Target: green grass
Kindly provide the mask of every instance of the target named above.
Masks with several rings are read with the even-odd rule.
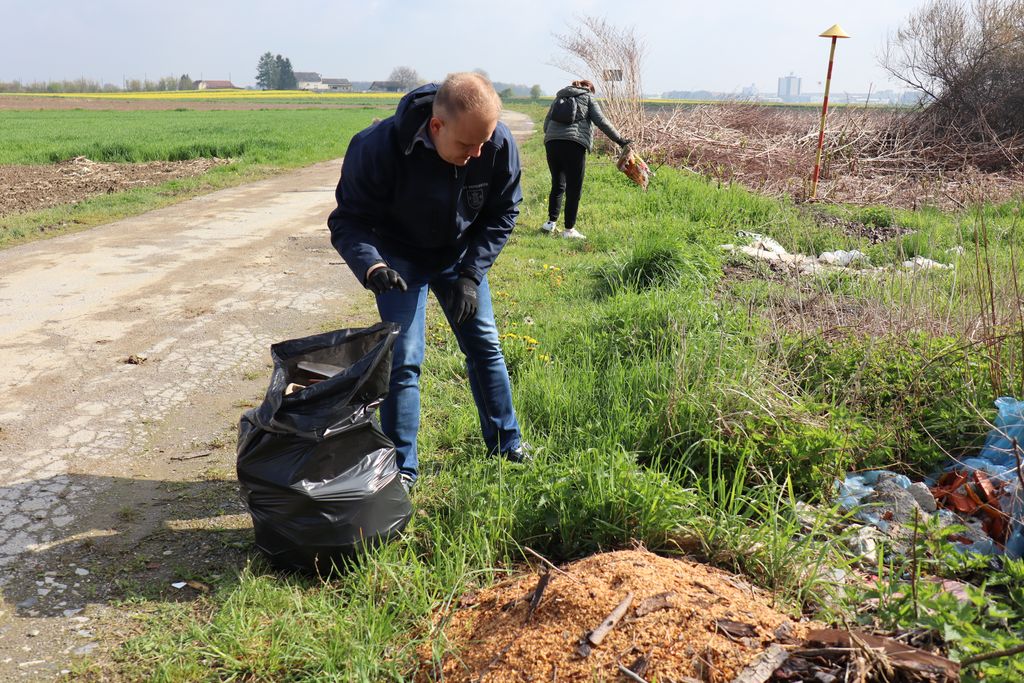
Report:
[[[932,622],[915,621],[902,609],[865,610],[863,594],[843,595],[829,577],[852,565],[828,502],[834,478],[851,468],[888,464],[905,468],[933,464],[945,445],[979,435],[999,378],[1010,384],[1020,379],[1009,346],[994,367],[999,343],[951,353],[948,344],[962,344],[956,316],[969,320],[985,282],[972,267],[973,251],[960,258],[957,270],[913,275],[832,274],[792,281],[750,265],[754,279],[726,277],[722,267],[741,263],[718,248],[742,231],[770,233],[794,251],[866,247],[864,240],[816,223],[796,206],[664,168],[645,194],[629,183],[606,158],[591,156],[578,228],[590,238],[582,244],[541,235],[548,185],[540,135],[523,144],[525,200],[519,226],[489,276],[521,424],[540,454],[538,462],[520,467],[486,459],[458,346],[434,303],[428,311],[428,347],[422,383],[421,479],[413,498],[418,511],[402,540],[371,552],[342,576],[323,582],[280,577],[255,561],[192,610],[160,609],[143,635],[126,644],[117,667],[129,678],[162,681],[408,680],[422,663],[444,656],[449,646],[432,616],[464,593],[523,567],[526,546],[559,562],[640,542],[655,551],[690,555],[744,574],[775,592],[781,609],[926,628],[953,608],[936,600]],[[891,318],[840,333],[796,328],[782,307],[817,300],[897,311]],[[990,645],[1009,646],[1022,640],[1019,625],[998,631],[998,618],[955,613],[962,638],[950,640],[958,657],[978,653]],[[983,229],[979,217],[924,212],[895,215],[942,244]],[[986,208],[992,250],[986,263],[1010,263],[1009,247],[1017,244],[1014,212]],[[1017,573],[989,572],[1002,614],[1014,612],[1020,589]],[[943,575],[976,580],[977,566],[955,565],[956,551],[936,545],[926,549],[931,562],[946,563]],[[807,530],[797,514],[799,499],[823,503]],[[1014,680],[1014,670],[995,664],[986,669],[987,681]],[[911,312],[924,320],[916,337],[900,337]],[[882,575],[898,587],[907,567],[894,562]],[[878,263],[896,263],[901,253],[878,251]],[[996,290],[1009,284],[1004,270],[993,281]],[[815,320],[828,329],[829,311]],[[879,211],[865,219],[888,221]]]
[[[82,156],[100,162],[178,161],[202,157],[233,158],[245,163],[293,167],[319,160],[340,157],[353,133],[368,124],[371,118],[382,113],[381,109],[334,110],[326,109],[223,111],[170,110],[166,111],[98,111],[78,110],[0,111],[0,164],[45,164]]]
[[[170,181],[154,186],[90,198],[77,204],[0,217],[0,247],[82,229],[164,206],[195,195],[254,180],[288,169],[342,156],[352,135],[385,111],[378,109],[305,109],[297,110],[213,111],[94,111],[76,110],[0,111],[0,164],[45,164],[85,155],[94,161],[111,162],[176,161],[213,156],[232,159],[232,163],[215,167],[201,176]]]

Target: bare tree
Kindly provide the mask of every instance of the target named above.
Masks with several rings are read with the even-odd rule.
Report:
[[[932,0],[911,15],[889,40],[880,60],[882,66],[894,77],[922,93],[928,116],[934,123],[970,131],[975,138],[1024,134],[1024,0]]]
[[[395,82],[400,84],[403,90],[411,90],[417,86],[422,82],[419,75],[416,70],[408,66],[401,66],[393,68],[388,80]]]
[[[600,18],[585,16],[577,18],[573,32],[554,36],[565,55],[554,64],[574,76],[587,78],[593,82],[604,99],[602,105],[606,113],[624,136],[642,145],[644,124],[644,110],[642,102],[641,69],[645,48],[632,29],[619,29]]]

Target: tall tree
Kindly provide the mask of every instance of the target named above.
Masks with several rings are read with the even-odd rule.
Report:
[[[193,81],[188,74],[183,74],[178,81],[177,89],[181,91],[186,90],[192,90],[195,86]]]
[[[275,76],[274,71],[275,63],[274,56],[269,51],[260,56],[258,63],[256,82],[258,87],[265,90],[273,88],[275,84]]]
[[[405,66],[400,66],[394,68],[390,75],[388,80],[398,83],[406,91],[413,89],[421,83],[420,77],[416,70],[411,67]]]
[[[297,81],[289,58],[285,58],[278,54],[275,58],[275,71],[276,81],[274,85],[274,89],[281,90],[293,90],[297,88]]]
[[[540,84],[536,84],[531,87],[530,92],[530,97],[535,100],[540,98],[542,94],[542,90]]]

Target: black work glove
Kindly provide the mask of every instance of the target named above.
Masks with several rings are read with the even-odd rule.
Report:
[[[396,270],[386,267],[376,269],[372,272],[367,280],[367,287],[377,295],[380,295],[396,287],[402,291],[407,291],[407,284]]]
[[[478,308],[478,287],[475,281],[468,277],[460,277],[451,288],[448,299],[448,315],[458,324],[462,324],[476,315]]]

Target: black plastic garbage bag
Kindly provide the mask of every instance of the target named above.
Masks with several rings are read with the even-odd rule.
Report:
[[[384,541],[403,530],[411,514],[411,505],[401,483],[392,442],[381,432],[374,413],[387,392],[392,350],[399,327],[386,322],[369,328],[341,330],[275,344],[270,348],[275,365],[264,403],[241,416],[237,453],[237,470],[242,497],[253,519],[256,545],[277,568],[325,573],[342,559],[354,555],[365,545]]]

